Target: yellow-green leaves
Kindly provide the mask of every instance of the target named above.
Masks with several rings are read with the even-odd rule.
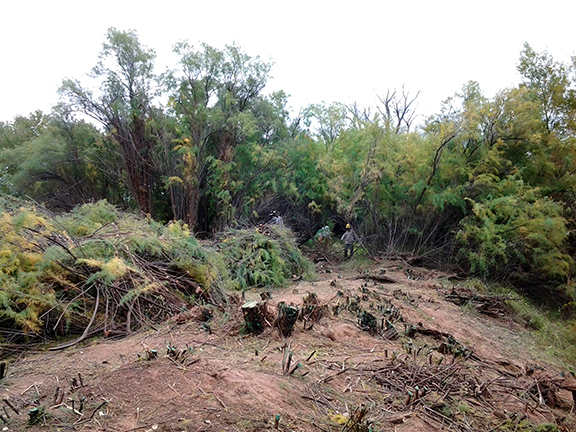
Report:
[[[115,257],[106,261],[102,261],[95,259],[82,259],[78,260],[78,264],[85,264],[89,266],[99,268],[100,271],[93,273],[91,277],[87,281],[88,284],[99,281],[105,284],[109,284],[120,278],[121,278],[127,275],[129,271],[138,272],[136,269],[129,267],[120,257]]]
[[[45,242],[44,236],[49,235],[44,218],[40,216],[30,209],[22,208],[14,211],[14,217],[6,211],[0,214],[0,305],[0,316],[12,321],[14,325],[26,332],[39,332],[43,325],[40,315],[54,305],[55,301],[53,290],[45,284],[42,278],[43,258],[40,245]]]
[[[566,280],[572,272],[573,260],[562,249],[567,237],[565,221],[561,214],[561,208],[556,203],[542,196],[537,189],[530,188],[517,179],[509,178],[501,182],[493,195],[480,202],[469,200],[472,206],[471,215],[463,220],[457,238],[461,245],[460,257],[470,265],[471,271],[493,276],[497,273],[508,276],[530,272],[544,279],[555,280]]]

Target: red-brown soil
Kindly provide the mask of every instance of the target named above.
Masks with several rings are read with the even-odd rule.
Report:
[[[572,394],[562,370],[531,345],[529,331],[509,319],[489,317],[451,303],[444,297],[453,288],[442,273],[418,269],[406,274],[398,263],[382,263],[369,269],[371,275],[379,275],[382,269],[397,283],[386,283],[360,278],[357,270],[339,273],[339,268],[319,265],[319,280],[311,282],[300,281],[285,289],[273,292],[267,306],[274,312],[279,301],[300,305],[306,292],[315,292],[328,313],[306,330],[302,321],[297,321],[292,336],[284,339],[275,328],[268,328],[260,335],[243,335],[239,331],[243,321],[239,297],[225,313],[213,307],[214,318],[206,324],[195,310],[154,329],[143,330],[123,339],[97,339],[61,351],[30,353],[10,360],[7,377],[0,381],[1,396],[19,411],[18,415],[5,403],[0,412],[7,422],[0,424],[7,431],[187,431],[369,431],[399,431],[465,430],[470,431],[529,431],[544,423],[553,423],[562,431],[576,430]],[[404,321],[393,322],[400,336],[392,341],[360,329],[357,315],[345,307],[358,295],[361,310],[369,311],[380,320],[387,308],[398,308]],[[291,374],[282,372],[284,350],[293,353],[291,365],[302,365]],[[36,426],[28,426],[29,410],[38,406],[45,414]],[[260,290],[246,293],[246,300],[260,300]],[[275,430],[275,416],[281,417]],[[405,333],[413,325],[413,333]]]

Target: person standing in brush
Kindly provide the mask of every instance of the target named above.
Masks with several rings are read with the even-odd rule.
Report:
[[[326,225],[318,231],[316,235],[317,239],[317,243],[320,248],[324,248],[325,249],[327,247],[330,240],[330,229],[328,225]]]
[[[283,218],[279,215],[277,211],[272,211],[270,214],[271,219],[270,223],[273,225],[275,225],[283,228],[284,226]]]
[[[356,239],[355,233],[353,231],[350,224],[346,224],[346,232],[342,235],[341,240],[344,241],[345,248],[344,249],[344,258],[352,257],[354,252],[354,246]]]

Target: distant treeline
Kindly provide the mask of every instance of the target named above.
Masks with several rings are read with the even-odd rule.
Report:
[[[60,90],[62,101],[50,114],[38,112],[0,125],[0,190],[3,194],[31,198],[55,210],[69,210],[80,204],[104,199],[124,209],[133,209],[158,221],[182,220],[198,235],[210,235],[231,226],[260,222],[272,210],[280,211],[286,224],[305,241],[327,222],[336,233],[349,221],[370,253],[416,257],[430,264],[449,265],[465,274],[519,284],[542,298],[553,295],[568,312],[576,296],[573,282],[575,249],[576,123],[575,65],[557,62],[547,52],[536,53],[526,43],[517,66],[523,80],[515,87],[503,90],[493,98],[484,97],[478,83],[470,82],[440,107],[439,113],[416,124],[415,98],[404,91],[389,91],[374,109],[340,104],[310,106],[297,113],[290,113],[285,92],[264,93],[273,65],[250,56],[234,45],[219,49],[204,44],[197,48],[185,42],[174,45],[181,62],[171,71],[157,75],[154,70],[155,51],[140,44],[136,32],[110,29],[89,85],[65,79]]]

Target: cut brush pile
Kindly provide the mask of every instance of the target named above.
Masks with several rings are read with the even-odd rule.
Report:
[[[221,308],[227,304],[226,289],[240,289],[262,284],[281,286],[294,274],[302,275],[307,263],[290,238],[290,231],[284,230],[263,234],[256,231],[231,231],[229,240],[221,239],[221,251],[199,244],[186,225],[174,221],[166,225],[119,211],[105,201],[81,206],[69,214],[55,216],[42,209],[20,207],[16,202],[1,201],[0,209],[0,327],[5,353],[24,348],[33,341],[44,342],[63,336],[78,337],[53,349],[67,347],[89,336],[99,334],[107,336],[126,335],[146,324],[162,322],[170,317],[189,310],[196,304],[209,304]]]
[[[231,230],[221,234],[219,245],[224,256],[228,260],[227,264],[232,274],[232,288],[240,290],[263,286],[282,287],[290,280],[303,275],[309,275],[312,271],[311,264],[302,254],[298,248],[290,231],[283,228],[266,226],[250,230]]]

